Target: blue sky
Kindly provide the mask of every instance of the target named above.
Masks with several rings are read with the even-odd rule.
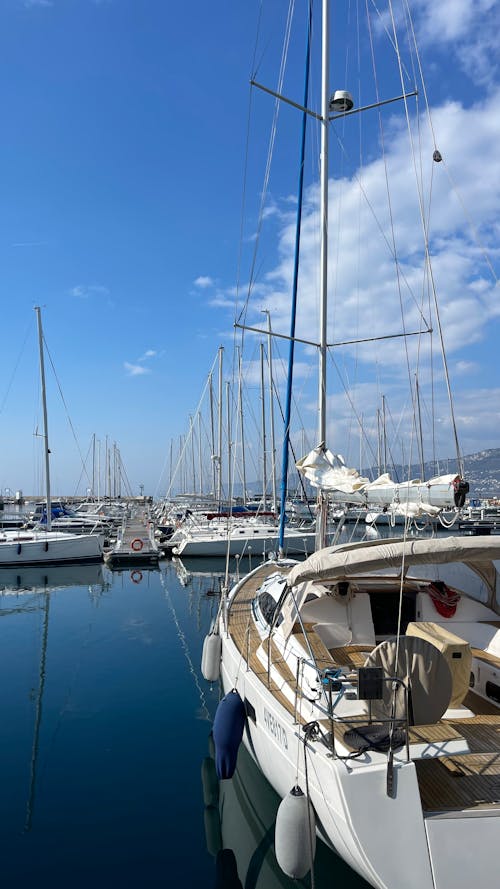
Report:
[[[257,79],[276,89],[287,3],[281,2],[174,3],[155,0],[3,0],[0,9],[0,95],[2,111],[0,233],[2,348],[0,487],[34,492],[40,485],[40,408],[34,304],[42,305],[45,335],[64,399],[48,366],[50,440],[54,491],[72,494],[81,476],[80,453],[86,455],[92,435],[118,444],[133,492],[163,493],[167,485],[165,470],[171,441],[186,433],[219,345],[225,345],[227,371],[232,366],[233,321],[247,292],[274,104],[267,95],[253,93],[245,180],[250,75],[259,18]],[[417,0],[412,6],[436,136],[447,166],[433,171],[430,231],[460,438],[465,453],[499,445],[500,397],[497,363],[499,324],[498,247],[500,91],[497,46],[499,8],[490,0],[449,0],[440,4]],[[331,252],[332,342],[396,325],[398,298],[388,280],[394,265],[385,260],[358,202],[366,192],[383,226],[388,226],[380,135],[373,115],[363,126],[363,166],[356,148],[361,130],[341,131],[346,154],[332,138],[332,233],[343,231]],[[249,320],[262,322],[262,308],[269,308],[275,328],[287,332],[300,116],[284,106],[280,116],[249,305]],[[387,397],[395,430],[408,406],[399,352],[381,345],[338,353],[344,383],[331,371],[331,446],[354,462],[359,444],[342,388],[348,380],[359,415],[372,425],[382,392]],[[392,201],[402,268],[419,292],[422,253],[417,244],[418,204],[406,198],[410,176],[398,173],[409,153],[403,126],[392,111],[384,117],[386,161],[398,195]],[[303,335],[313,338],[317,303],[317,130],[309,128],[307,161],[301,315]],[[374,86],[365,42],[359,68],[354,60],[356,40],[344,36],[344,22],[355,22],[357,5],[340,2],[341,28],[336,21],[331,79],[352,75],[351,93],[366,74],[365,102],[373,101]],[[302,95],[305,3],[297,1],[284,83],[285,92],[299,102]],[[375,47],[381,60],[379,88],[385,97],[398,94],[397,67],[383,30],[386,3],[372,4]],[[311,444],[315,442],[315,357],[311,352],[298,355],[300,418]],[[444,403],[436,394],[440,457],[454,454]],[[246,338],[245,373],[249,391],[255,394],[257,341]],[[423,344],[419,376],[427,382],[430,357]],[[275,377],[281,382],[277,358],[287,350],[278,344]],[[317,92],[317,68],[311,84]]]

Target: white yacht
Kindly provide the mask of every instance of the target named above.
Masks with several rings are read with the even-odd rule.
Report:
[[[311,804],[317,834],[372,886],[381,889],[464,889],[497,884],[497,842],[500,831],[500,539],[450,537],[431,540],[385,541],[328,548],[299,563],[269,561],[237,583],[220,613],[221,675],[226,697],[240,696],[245,715],[243,741],[274,788],[284,799],[298,786]],[[228,752],[218,749],[220,763]]]

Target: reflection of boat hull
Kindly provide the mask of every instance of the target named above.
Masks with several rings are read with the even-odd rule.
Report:
[[[243,744],[239,750],[237,767],[232,779],[219,782],[218,805],[214,799],[211,806],[207,805],[206,813],[213,814],[216,807],[219,818],[220,833],[212,829],[207,841],[211,854],[216,855],[217,889],[230,889],[234,886],[252,886],[256,889],[288,889],[310,885],[309,876],[303,880],[292,880],[282,872],[276,860],[274,849],[274,832],[276,816],[280,799],[266,779]],[[323,889],[336,885],[352,889],[363,889],[366,884],[359,878],[326,846],[318,844],[314,870],[316,889]],[[219,879],[223,865],[228,872],[228,853],[233,855],[235,865],[229,878]],[[219,849],[213,847],[214,837],[218,837]]]
[[[137,553],[129,552],[114,552],[105,555],[105,560],[111,570],[115,569],[119,570],[128,568],[132,569],[138,567],[158,567],[159,555],[157,550],[152,552]]]
[[[0,593],[16,593],[38,589],[46,589],[100,585],[104,581],[102,564],[95,563],[93,564],[75,565],[23,566],[11,568],[0,568]]]
[[[68,562],[101,561],[103,554],[103,538],[99,535],[81,535],[56,532],[21,531],[0,533],[0,565],[10,566],[58,564]]]

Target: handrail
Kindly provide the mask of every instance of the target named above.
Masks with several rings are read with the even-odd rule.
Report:
[[[352,685],[356,680],[352,678],[348,680],[346,676],[342,673],[341,668],[328,668],[320,670],[316,668],[317,674],[322,686],[329,685],[326,691],[327,699],[327,716],[330,720],[331,728],[331,740],[332,754],[335,759],[342,758],[335,750],[335,724],[345,724],[351,726],[366,724],[366,717],[349,715],[343,716],[335,716],[334,711],[343,694],[342,688],[334,688],[334,683],[339,683],[341,687],[344,680]],[[388,765],[392,769],[392,736],[395,728],[399,726],[405,729],[406,762],[410,762],[409,741],[408,689],[404,680],[398,677],[384,676],[383,681],[388,683],[400,685],[404,691],[404,717],[391,716],[386,718],[371,719],[371,707],[368,719],[369,724],[390,725],[390,737],[388,755]],[[297,723],[297,706],[298,698],[304,696],[299,682],[300,667],[306,664],[314,668],[315,662],[309,662],[304,658],[297,660],[294,711],[294,722]],[[335,701],[333,701],[333,693],[334,689],[339,692]]]

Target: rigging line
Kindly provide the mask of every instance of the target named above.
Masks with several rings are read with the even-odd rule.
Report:
[[[439,309],[430,253],[428,235],[422,203],[422,197],[417,187],[417,193],[420,205],[420,213],[423,232],[426,260],[429,272],[433,296],[444,370],[450,408],[451,419],[456,451],[457,464],[460,475],[464,475],[464,464],[459,443],[450,378]],[[403,84],[402,64],[399,49],[392,0],[388,0],[395,42],[398,47],[397,55],[401,82]],[[415,151],[410,122],[407,99],[403,98],[414,167],[416,169]],[[431,130],[434,136],[432,125]]]
[[[57,373],[56,372],[54,364],[44,336],[43,335],[43,340],[48,357],[50,362],[61,398],[66,411],[67,419],[75,441],[82,465],[84,473],[90,486],[91,480],[86,468],[80,446],[76,434],[64,397]]]
[[[292,290],[292,300],[290,324],[290,336],[286,388],[285,412],[283,418],[282,476],[281,481],[280,504],[279,539],[278,545],[280,554],[284,551],[285,524],[286,516],[285,511],[287,494],[291,412],[292,404],[292,389],[295,346],[294,338],[295,334],[298,284],[303,196],[304,167],[307,126],[307,116],[304,111],[302,118],[299,170],[294,253],[294,260]],[[310,55],[312,28],[312,3],[310,1],[308,11],[304,88],[304,107],[307,106],[309,95],[310,63]]]
[[[80,483],[82,479],[83,473],[83,469],[82,467],[78,481],[74,489],[74,497],[76,496],[79,489]],[[88,448],[85,458],[85,466],[92,447],[92,441],[91,441]]]
[[[394,253],[389,240],[383,229],[382,225],[363,185],[361,180],[355,171],[352,175],[354,180],[358,185],[375,222],[392,258],[397,265],[401,279],[405,284],[409,294],[413,300],[417,310],[421,315],[421,309],[411,287],[410,283],[405,275],[404,270],[400,267],[398,257]],[[334,134],[338,144],[342,152],[348,154],[347,150],[339,135],[334,130]],[[431,327],[424,316],[423,321],[427,328]]]
[[[345,394],[353,411],[364,439],[367,446],[373,462],[376,462],[376,457],[370,441],[364,431],[360,416],[357,411],[348,388],[342,377],[340,370],[330,347],[327,348],[330,355],[332,363],[335,369],[342,386]]]
[[[256,31],[254,48],[252,62],[252,72],[256,74],[259,66],[256,63],[257,50],[259,42],[259,38],[261,25],[263,9],[263,0],[260,0],[257,21],[257,26]],[[261,60],[264,54],[264,50],[263,49]]]
[[[391,411],[388,407],[388,413],[389,419],[392,423],[393,437],[396,442],[400,435],[400,429],[403,417],[401,413],[400,419],[396,425]],[[394,471],[396,475],[396,480],[399,484],[399,480],[397,477],[396,464],[392,452],[391,446],[389,444],[389,456],[390,456]],[[404,456],[401,460],[401,467],[404,468]],[[403,409],[405,412],[406,408],[406,404]]]
[[[442,160],[442,164],[452,189],[455,193],[458,200],[461,206],[466,220],[471,229],[473,235],[477,245],[482,254],[495,282],[498,283],[499,279],[493,266],[486,248],[482,243],[472,220],[468,213],[467,208],[456,183],[455,183],[443,157]]]
[[[277,404],[283,424],[285,423],[285,416],[281,401],[276,385],[273,380],[273,391],[277,400]],[[305,498],[307,499],[307,494],[305,485],[305,481],[302,475],[298,474],[298,481]],[[295,464],[297,463],[297,454],[295,449],[291,440],[289,438],[288,446]],[[309,512],[312,517],[312,512],[309,508]]]
[[[430,228],[430,221],[432,201],[432,189],[434,178],[434,160],[431,164],[431,171],[427,209],[427,215],[424,222],[424,193],[423,144],[421,118],[419,107],[419,99],[418,94],[415,100],[416,108],[415,118],[417,130],[418,151],[419,165],[414,159],[415,174],[417,185],[420,190],[422,205],[422,222],[427,233],[427,241]],[[430,262],[428,261],[424,264],[422,286],[422,317],[424,310],[424,304],[426,289],[429,297],[429,302],[428,306],[429,318],[432,318],[432,312],[429,283],[429,270]],[[420,403],[418,385],[418,371],[420,364],[422,341],[418,341],[415,381],[415,395],[417,402],[418,416],[420,419]],[[419,420],[419,431],[418,444],[420,453],[421,471],[423,476],[425,459],[421,420]],[[431,377],[431,388],[432,398],[434,403],[434,360],[432,345],[432,328],[431,332],[430,353]],[[432,454],[435,458],[435,416],[434,411],[431,420]],[[409,35],[407,34],[414,80],[416,84],[417,79]],[[409,28],[408,21],[408,16],[405,16],[407,33]],[[418,418],[415,414],[415,423]]]
[[[379,19],[381,26],[385,33],[396,55],[398,51],[391,34],[384,20],[384,16],[382,15],[375,2],[375,0],[370,0],[371,4],[375,10]],[[409,83],[410,79],[409,73],[406,67],[402,61],[402,66]]]
[[[397,251],[392,204],[389,182],[387,159],[385,144],[384,130],[380,108],[378,112],[379,122],[379,128],[384,168],[385,181],[391,232],[392,250],[394,258],[397,282],[397,287],[400,305],[401,320],[403,331],[406,332],[406,328],[403,301],[401,286],[400,269]],[[380,99],[372,31],[371,24],[371,19],[366,5],[372,65],[377,101]],[[404,350],[406,358],[408,380],[411,381],[410,361],[408,345],[406,338],[404,340]],[[408,106],[405,98],[405,108]]]
[[[356,283],[356,310],[354,326],[357,340],[359,338],[360,324],[360,281],[362,262],[362,240],[361,236],[362,224],[362,194],[358,188],[356,213],[357,219],[357,239],[355,279]],[[359,0],[356,1],[356,47],[357,69],[357,89],[358,107],[362,107],[361,68],[361,45],[360,22],[360,7]],[[363,124],[363,115],[359,114],[358,119],[358,146],[359,168],[361,172],[364,167],[363,144],[362,140]],[[359,365],[359,348],[356,348],[354,358],[354,377],[355,385],[358,381]],[[352,423],[349,423],[349,440],[352,433]]]
[[[267,198],[269,181],[277,129],[277,122],[281,103],[277,98],[274,107],[274,111],[265,170],[264,181],[261,197],[254,248],[253,252],[247,293],[244,305],[241,311],[239,318],[246,316],[250,294],[255,280],[255,271],[257,255],[264,218],[265,202]],[[294,0],[290,0],[287,19],[278,80],[278,87],[277,92],[281,93],[287,61],[294,9]]]
[[[13,383],[26,346],[27,340],[33,323],[31,320],[27,327],[24,339],[17,359],[11,374],[6,391],[0,406],[0,414],[3,413]]]
[[[245,215],[246,209],[246,198],[248,174],[250,134],[250,127],[252,112],[252,106],[253,90],[250,84],[249,91],[245,148],[243,171],[243,186],[241,202],[240,225],[240,232],[237,265],[236,290],[235,317],[239,299],[241,270],[244,234],[243,236]]]
[[[126,471],[125,467],[120,458],[120,475],[125,483],[127,487],[129,497],[130,496],[132,496],[132,488],[129,481]]]
[[[437,465],[436,445],[436,424],[435,401],[434,359],[434,344],[432,330],[430,336],[430,358],[431,400],[432,408],[431,419],[432,423],[431,427],[432,433],[432,458]],[[434,179],[434,169],[435,165],[432,161],[431,168],[431,178],[429,188],[429,200],[427,225],[430,230],[430,219]],[[427,293],[429,317],[433,316],[432,315],[431,298],[432,294],[428,275],[426,275],[426,281],[423,282],[423,287],[427,289]],[[424,298],[424,292],[421,297]]]
[[[167,490],[164,498],[167,499],[170,495],[174,480],[181,464],[187,446],[188,438],[187,435],[180,453]],[[211,376],[219,359],[219,351],[218,349],[210,370],[204,387],[196,409],[195,414],[199,412],[208,387],[210,382]],[[163,469],[162,470],[161,476],[163,476],[167,461],[167,456],[166,456]]]

